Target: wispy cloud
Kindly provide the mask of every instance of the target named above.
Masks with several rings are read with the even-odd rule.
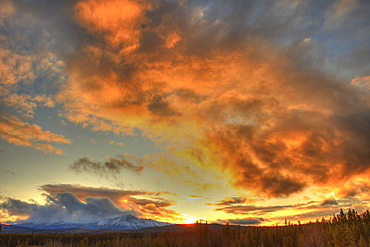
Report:
[[[263,217],[259,222],[255,221],[256,224],[265,223],[261,221],[281,222],[285,219],[296,221],[300,220],[301,222],[318,219],[324,217],[328,218],[337,213],[342,209],[354,208],[360,212],[364,210],[368,207],[368,203],[365,203],[360,199],[353,197],[347,197],[336,199],[333,197],[329,197],[319,201],[306,201],[301,203],[280,205],[264,206],[257,206],[252,204],[240,203],[235,203],[219,205],[217,204],[207,204],[216,206],[215,211],[220,211],[232,215],[239,215],[247,216],[246,221],[250,219],[258,219],[254,217]],[[230,223],[232,221],[224,221]]]
[[[245,197],[241,197],[235,196],[233,197],[229,197],[215,203],[208,203],[205,205],[223,206],[225,206],[237,204],[241,204],[252,203],[256,201],[256,199],[250,199]]]
[[[123,143],[119,143],[115,142],[112,140],[108,142],[110,143],[108,144],[115,145],[122,147],[126,144]]]
[[[5,140],[16,145],[30,147],[37,149],[46,153],[51,152],[58,154],[63,154],[63,150],[44,142],[51,142],[67,144],[71,143],[71,141],[63,136],[58,134],[55,134],[49,131],[43,131],[40,126],[36,125],[32,125],[22,121],[18,118],[12,115],[6,114],[0,115],[0,137]]]
[[[144,168],[144,164],[143,160],[132,156],[126,155],[119,155],[115,158],[109,157],[107,161],[103,162],[93,161],[86,157],[79,159],[70,165],[70,170],[71,169],[77,172],[89,172],[93,174],[99,174],[103,176],[109,175],[114,176],[120,173],[123,169],[131,171],[135,173],[140,174]]]
[[[233,219],[219,220],[215,222],[219,223],[224,224],[228,223],[234,225],[258,225],[265,220],[262,218],[243,218],[241,219]]]

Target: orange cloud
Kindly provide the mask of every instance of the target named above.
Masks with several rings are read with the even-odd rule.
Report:
[[[115,145],[122,147],[126,144],[123,143],[119,143],[115,142],[112,140],[108,142],[110,143],[108,144]]]
[[[44,108],[45,107],[48,107],[53,108],[55,105],[55,103],[51,97],[47,96],[44,94],[42,95],[36,95],[38,96],[34,97],[34,100],[38,102],[43,103]]]
[[[26,122],[22,122],[34,117],[36,108],[40,106],[44,107],[55,108],[55,103],[52,95],[40,94],[40,88],[47,89],[45,85],[40,85],[47,77],[47,80],[53,80],[53,84],[57,84],[62,81],[61,77],[63,63],[57,59],[52,53],[46,53],[39,56],[34,53],[16,51],[8,48],[12,46],[11,36],[9,42],[0,49],[0,101],[3,106],[3,111],[7,111],[11,108],[16,115],[20,115],[23,121],[17,117],[10,114],[3,114],[1,118],[1,138],[14,144],[28,147],[32,147],[45,153],[52,152],[58,154],[62,154],[63,150],[47,143],[39,143],[44,142],[71,143],[66,139],[63,136],[44,131],[37,125],[32,125]],[[13,19],[16,12],[15,8],[10,1],[5,1],[2,5],[2,10],[0,16],[0,22],[13,23]],[[33,86],[37,92],[32,91]],[[16,20],[13,25],[17,25]]]
[[[262,25],[257,27],[260,35],[233,22],[234,18],[212,18],[201,8],[190,3],[153,4],[126,1],[119,4],[115,1],[99,2],[93,0],[76,3],[75,12],[77,23],[91,35],[84,38],[84,46],[72,56],[66,66],[70,77],[68,84],[60,90],[57,100],[65,106],[64,115],[71,121],[93,129],[118,133],[132,133],[135,128],[162,146],[165,152],[152,156],[151,166],[169,175],[182,174],[184,182],[191,181],[195,184],[202,171],[226,178],[234,187],[271,197],[289,196],[315,185],[330,187],[338,182],[350,180],[357,175],[366,173],[370,162],[369,156],[368,119],[369,104],[367,95],[354,85],[346,85],[330,74],[324,74],[310,58],[310,54],[316,54],[312,42],[297,42],[284,46],[278,45]],[[206,179],[200,183],[208,184]]]
[[[35,77],[35,75],[32,69],[32,56],[24,55],[19,55],[7,49],[0,49],[0,84],[8,86],[14,85],[20,81],[22,81],[26,83],[30,83]]]
[[[0,26],[8,25],[9,36],[0,52],[0,95],[5,105],[16,109],[30,119],[39,104],[46,107],[63,106],[58,115],[93,131],[111,132],[120,135],[133,135],[136,129],[156,143],[161,152],[145,155],[145,166],[168,175],[178,183],[196,189],[185,194],[208,191],[212,188],[226,187],[225,180],[236,189],[263,197],[285,197],[319,187],[318,194],[334,193],[337,199],[327,198],[305,204],[267,207],[246,205],[253,202],[241,197],[226,198],[211,205],[226,213],[275,213],[278,217],[291,212],[298,217],[297,210],[306,210],[299,216],[306,217],[313,213],[327,213],[328,206],[367,205],[360,199],[368,197],[370,156],[369,115],[368,34],[368,9],[360,1],[344,0],[325,4],[324,10],[316,5],[302,1],[279,1],[275,4],[267,4],[262,1],[222,1],[207,4],[190,1],[85,0],[81,1],[53,3],[54,9],[47,2],[33,3],[36,7],[31,8],[28,2],[12,4],[7,0],[0,10]],[[70,143],[62,136],[45,131],[38,126],[25,123],[13,116],[4,115],[0,122],[2,138],[17,145],[28,146],[47,152],[63,153],[60,149],[44,142]],[[114,201],[125,207],[135,207],[144,214],[176,215],[168,209],[172,202],[155,198],[149,193],[110,192]],[[96,162],[85,158],[76,164],[84,171],[95,173],[120,170],[126,168],[139,172],[143,168],[127,161],[128,157],[121,159],[109,159],[105,162]],[[18,89],[40,80],[42,76],[59,85],[55,97],[44,94],[20,94]],[[40,40],[33,36],[18,37],[18,31],[23,22],[43,31]],[[64,63],[52,56],[40,61],[38,51],[53,50]],[[75,191],[81,201],[84,194],[100,194],[96,191],[79,189]],[[67,81],[57,79],[65,67]],[[44,46],[43,37],[52,39]],[[46,75],[57,75],[50,80]],[[261,8],[266,14],[260,17]]]
[[[123,44],[124,48],[122,51],[129,51],[136,48],[139,42],[139,30],[132,29],[139,26],[143,17],[143,12],[151,7],[149,4],[143,5],[135,1],[125,0],[126,1],[112,0],[103,2],[94,0],[90,0],[88,1],[83,1],[79,2],[75,5],[76,17],[80,24],[86,28],[90,32],[95,34],[98,33],[103,35],[107,42],[117,48]]]
[[[68,144],[72,142],[61,135],[52,133],[49,131],[44,131],[37,125],[31,125],[27,123],[21,121],[17,117],[10,115],[5,114],[0,117],[0,132],[1,138],[7,141],[16,145],[30,147],[37,149],[46,153],[51,152],[58,154],[63,154],[63,150],[49,144],[39,142],[52,142]]]
[[[31,96],[29,95],[24,95],[13,94],[9,95],[4,99],[4,103],[10,106],[11,106],[22,109],[22,111],[26,113],[27,114],[34,114],[34,110],[37,106],[37,104],[31,101]]]
[[[253,199],[251,199],[244,197],[239,197],[233,196],[235,197],[229,197],[215,203],[208,203],[205,205],[223,206],[227,206],[237,204],[242,204],[246,203],[250,204],[255,202],[258,200],[251,198]]]

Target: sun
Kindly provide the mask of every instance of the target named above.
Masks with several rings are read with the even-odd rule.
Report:
[[[197,220],[198,219],[192,216],[187,215],[183,215],[182,220],[177,221],[176,223],[179,224],[194,224]]]

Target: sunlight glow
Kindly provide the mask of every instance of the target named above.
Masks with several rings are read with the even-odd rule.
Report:
[[[188,215],[184,215],[184,216],[181,220],[174,222],[177,224],[194,224],[198,219],[198,218]]]

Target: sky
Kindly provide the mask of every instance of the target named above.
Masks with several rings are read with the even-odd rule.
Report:
[[[200,219],[212,222],[264,226],[282,224],[286,219],[294,223],[320,219],[351,208],[361,212],[370,207],[370,3],[366,0],[311,1],[299,0],[106,0],[76,0],[54,1],[2,0],[0,7],[0,222],[94,222],[122,215],[129,215],[174,223],[191,223]]]

